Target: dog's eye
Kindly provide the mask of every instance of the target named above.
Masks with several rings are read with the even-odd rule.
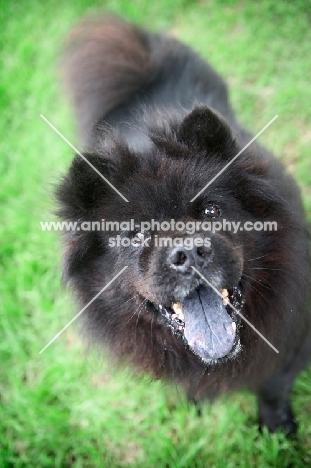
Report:
[[[209,203],[205,208],[204,212],[207,217],[211,218],[215,218],[220,216],[220,210],[218,206],[212,203]]]
[[[144,231],[142,232],[136,232],[133,238],[133,244],[134,246],[138,246],[143,244],[152,237],[149,231]]]

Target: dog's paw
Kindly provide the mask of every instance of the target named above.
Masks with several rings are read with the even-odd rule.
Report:
[[[259,406],[259,419],[260,429],[265,426],[271,434],[279,430],[283,431],[288,437],[293,437],[296,435],[298,426],[294,419],[293,414],[288,404],[280,405],[278,406],[265,404],[261,403]]]

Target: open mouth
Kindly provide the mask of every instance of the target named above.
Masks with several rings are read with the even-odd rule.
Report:
[[[243,296],[240,288],[235,286],[232,290],[222,289],[218,295],[213,289],[207,286],[202,286],[192,291],[180,302],[173,303],[170,307],[165,307],[160,304],[155,306],[164,322],[166,326],[169,326],[190,348],[195,354],[205,361],[215,360],[226,357],[232,357],[237,353],[240,346],[239,335],[239,326],[240,322],[238,314],[230,307],[229,303],[239,311],[243,308],[244,302]]]

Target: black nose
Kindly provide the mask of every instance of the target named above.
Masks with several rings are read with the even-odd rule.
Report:
[[[194,247],[191,249],[187,249],[184,247],[176,247],[171,251],[170,258],[170,262],[173,268],[181,272],[186,272],[191,270],[191,266],[201,267],[209,261],[212,251],[211,247],[203,246],[198,247]]]

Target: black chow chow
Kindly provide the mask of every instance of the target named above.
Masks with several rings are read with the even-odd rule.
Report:
[[[77,228],[65,236],[64,275],[76,291],[80,308],[91,301],[123,268],[128,267],[88,307],[83,315],[92,340],[107,344],[114,357],[154,376],[176,382],[184,387],[190,400],[196,401],[241,388],[249,388],[258,393],[260,422],[273,431],[276,427],[292,434],[296,429],[288,399],[293,379],[306,364],[311,350],[307,271],[307,234],[298,188],[279,162],[254,142],[232,161],[252,137],[238,125],[228,102],[226,86],[214,70],[191,50],[173,38],[148,33],[113,17],[85,20],[72,31],[67,40],[63,64],[66,87],[74,105],[80,138],[85,148],[84,155],[93,168],[77,155],[58,190],[61,217],[65,220],[77,222]],[[119,231],[83,229],[83,223],[114,221]],[[279,351],[274,350],[240,317],[239,312]],[[211,221],[225,221],[222,230],[211,229]],[[259,229],[263,222],[269,222],[273,229]],[[241,229],[228,228],[229,223],[238,223]],[[165,232],[157,230],[159,222],[164,227]],[[254,222],[256,229],[246,229]],[[230,162],[230,166],[217,175]]]

